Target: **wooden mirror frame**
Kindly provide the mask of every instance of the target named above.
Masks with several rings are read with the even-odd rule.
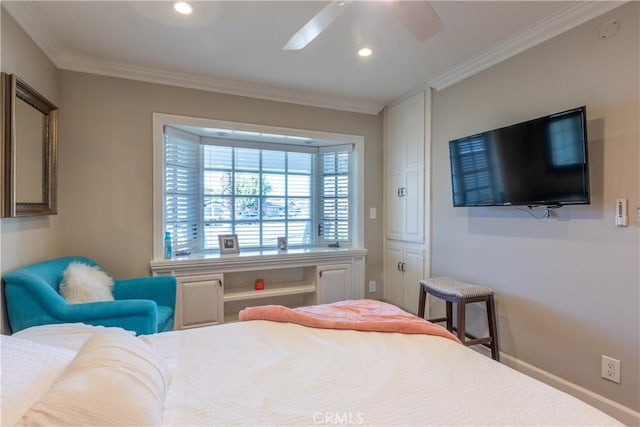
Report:
[[[58,108],[44,97],[13,74],[1,73],[1,89],[2,101],[0,105],[0,132],[2,139],[2,146],[0,152],[0,187],[3,191],[3,195],[0,201],[0,217],[13,217],[57,214],[57,156],[58,134]],[[42,168],[42,202],[31,202],[19,200],[16,193],[16,154],[17,146],[20,142],[16,130],[16,102],[18,98],[44,115],[42,134],[43,163]]]

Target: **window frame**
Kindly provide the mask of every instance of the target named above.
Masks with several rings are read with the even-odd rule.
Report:
[[[272,151],[283,153],[301,153],[311,155],[315,161],[318,153],[317,147],[311,147],[296,144],[286,148],[282,144],[260,143],[241,140],[235,141],[222,138],[212,138],[204,137],[204,141],[200,140],[201,150],[206,150],[207,146],[218,147],[227,147],[235,151],[231,154],[232,165],[228,172],[238,174],[254,174],[260,177],[260,183],[263,176],[269,174],[280,175],[284,177],[305,176],[309,177],[310,190],[308,196],[298,196],[297,198],[305,198],[311,201],[315,199],[316,185],[314,179],[318,173],[314,161],[310,163],[311,167],[309,173],[284,171],[276,172],[264,171],[261,159],[257,170],[244,169],[237,166],[237,149],[261,150],[260,158],[265,152]],[[280,222],[286,225],[298,222],[306,222],[313,233],[318,216],[314,210],[310,210],[308,218],[303,220],[287,218],[265,219],[263,216],[260,220],[260,241],[264,236],[263,227],[271,222]],[[233,206],[230,219],[221,221],[222,223],[229,224],[232,228],[244,223],[255,221],[238,218],[233,211],[236,202],[246,196],[236,193],[235,185],[231,195],[225,196],[232,200]],[[201,218],[200,225],[200,232],[201,240],[198,247],[204,252],[217,251],[217,242],[215,248],[205,248],[206,232],[205,227],[209,221],[205,221],[203,209],[200,209]],[[291,196],[287,191],[280,195],[271,195],[263,194],[261,187],[258,193],[249,197],[259,199],[261,204],[270,199],[283,199],[296,198],[296,196]],[[214,170],[217,168],[208,168],[204,166],[206,154],[202,153],[199,170],[202,174],[208,170]],[[248,250],[261,250],[261,248],[249,247]],[[199,196],[204,199],[208,194],[203,193]],[[298,245],[292,244],[290,239],[289,246],[295,247]],[[222,195],[209,195],[213,197],[222,197]],[[299,247],[314,247],[308,245]],[[266,251],[269,247],[263,247]],[[275,241],[273,247],[276,248]]]
[[[353,144],[352,164],[354,181],[352,185],[351,243],[348,247],[356,249],[364,248],[364,227],[365,223],[364,210],[364,136],[271,126],[183,116],[160,113],[153,113],[153,217],[152,226],[153,260],[163,260],[164,214],[164,148],[163,129],[165,125],[172,126],[189,126],[219,128],[239,131],[286,135],[296,137],[336,141],[336,145]],[[207,257],[218,256],[220,254],[206,254]],[[319,241],[319,245],[325,246]]]

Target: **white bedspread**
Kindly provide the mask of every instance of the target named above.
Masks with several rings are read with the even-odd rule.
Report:
[[[617,421],[567,394],[517,372],[450,340],[437,337],[370,332],[341,331],[314,329],[296,325],[261,321],[251,321],[154,335],[142,338],[164,356],[172,374],[163,417],[163,424],[176,426],[221,425],[534,425],[618,425]]]

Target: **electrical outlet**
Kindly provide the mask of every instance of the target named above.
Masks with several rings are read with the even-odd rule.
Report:
[[[604,355],[602,355],[602,360],[601,375],[603,378],[616,383],[621,383],[620,361]]]
[[[375,293],[376,291],[376,281],[369,281],[369,292],[371,293]]]

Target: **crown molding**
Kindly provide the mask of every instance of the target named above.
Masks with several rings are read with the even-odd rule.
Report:
[[[384,103],[374,102],[255,84],[188,73],[173,72],[134,65],[100,60],[83,56],[74,55],[64,51],[56,37],[47,24],[30,2],[22,1],[2,2],[2,5],[58,68],[82,72],[168,85],[301,105],[368,114],[377,114],[384,108]],[[570,5],[519,32],[473,58],[432,80],[419,90],[431,89],[442,90],[477,73],[607,12],[628,1],[579,1]]]
[[[385,107],[383,103],[363,101],[349,98],[326,95],[310,92],[273,87],[228,79],[224,79],[189,73],[174,72],[128,64],[104,61],[97,59],[63,53],[57,58],[56,65],[62,69],[160,84],[227,94],[315,107],[375,115]]]
[[[504,40],[495,46],[484,51],[472,59],[452,69],[430,81],[428,86],[438,90],[446,88],[524,51],[582,24],[626,3],[628,1],[582,1],[571,4],[564,8]]]
[[[319,94],[314,92],[301,91],[218,78],[188,73],[173,72],[134,65],[100,60],[84,56],[74,55],[63,50],[58,40],[46,22],[33,6],[27,1],[2,2],[2,5],[42,50],[57,68],[114,77],[227,94],[314,107],[376,115],[383,109],[385,103],[365,101],[351,98]]]
[[[15,20],[52,62],[57,66],[56,58],[63,52],[57,39],[46,22],[29,1],[6,1],[1,3],[2,6]]]

